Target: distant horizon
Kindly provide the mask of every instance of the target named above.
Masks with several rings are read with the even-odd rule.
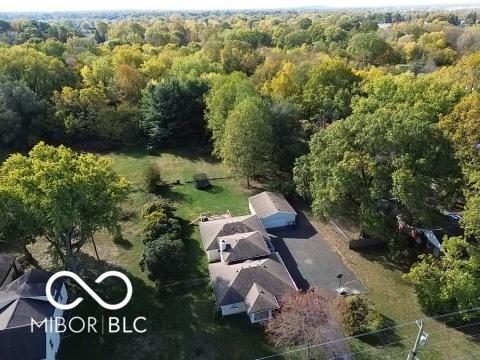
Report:
[[[102,1],[86,0],[82,1],[81,5],[68,3],[52,0],[45,0],[40,2],[33,0],[24,0],[19,2],[0,5],[0,13],[36,13],[89,12],[125,11],[140,12],[150,11],[154,12],[197,11],[249,11],[253,10],[264,11],[307,9],[324,9],[328,10],[349,9],[424,8],[457,9],[480,8],[478,1],[470,0],[438,0],[434,1],[424,0],[348,0],[339,1],[333,4],[329,1],[301,0],[294,1],[290,0],[246,0],[241,2],[239,7],[231,1],[211,0],[206,0],[200,4],[190,0],[164,0],[160,6],[157,1],[147,0],[136,0],[136,7],[131,8],[131,2],[127,0],[106,0]]]

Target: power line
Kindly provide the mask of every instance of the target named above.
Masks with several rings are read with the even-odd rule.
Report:
[[[329,358],[328,360],[343,359],[355,355],[362,353],[381,350],[383,348],[396,344],[407,341],[407,339],[402,339],[397,341],[382,345],[374,347],[370,349],[354,352],[338,357]],[[433,335],[437,335],[442,334],[446,332],[455,330],[471,326],[478,325],[480,324],[480,321],[473,323],[459,326],[446,329],[436,333]],[[444,341],[440,343],[443,343],[448,341]],[[470,336],[473,337],[473,335]],[[473,334],[476,335],[478,334]]]
[[[410,325],[415,324],[415,320],[409,323],[405,323],[385,328],[378,330],[347,337],[342,338],[322,343],[304,347],[300,348],[294,349],[280,353],[257,358],[254,360],[263,360],[272,358],[293,353],[304,350],[332,344],[337,342],[350,340],[365,336],[376,334],[392,330],[397,328],[404,327]]]
[[[404,339],[397,341],[371,348],[366,350],[355,352],[338,357],[327,359],[330,360],[347,358],[350,356],[372,351],[377,351],[380,349],[399,343],[406,341],[408,339]],[[431,335],[438,335],[451,331],[472,326],[479,325],[480,321],[479,322],[469,323],[471,324],[462,325],[445,329]],[[476,335],[480,335],[480,333],[476,334],[470,335],[471,337],[475,338]],[[444,343],[449,341],[447,340],[448,341],[443,341],[439,343],[436,343],[438,344],[436,345]],[[402,353],[408,353],[409,351],[405,352],[405,351]]]
[[[438,346],[446,343],[451,342],[451,339],[449,339],[439,342],[437,342],[433,348],[438,348]],[[476,333],[472,335],[469,336],[473,339],[477,339],[480,335],[480,333]]]
[[[401,339],[403,340],[400,340],[383,345],[377,346],[370,349],[355,352],[347,354],[342,356],[330,358],[328,360],[342,359],[347,358],[350,356],[356,355],[362,353],[373,351],[376,351],[382,348],[390,346],[407,340],[405,339]]]
[[[396,329],[401,328],[414,324],[418,321],[430,321],[436,319],[440,319],[456,315],[473,312],[480,310],[480,307],[476,307],[474,308],[468,309],[432,316],[417,320],[388,327],[378,330],[351,336],[338,339],[318,344],[316,344],[286,351],[281,353],[270,355],[265,356],[254,359],[257,360],[264,360],[274,358],[280,356],[285,355],[318,347],[328,345],[342,341],[346,341],[359,338],[365,336],[372,335]],[[452,328],[448,330],[455,329],[456,328]],[[348,354],[343,356],[350,355]]]

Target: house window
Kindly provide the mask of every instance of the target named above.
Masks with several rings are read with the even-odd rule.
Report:
[[[53,343],[51,339],[50,338],[49,343],[51,348],[53,349],[54,344]]]
[[[231,304],[230,307],[230,309],[234,309],[238,308],[238,304]]]
[[[267,311],[263,311],[259,312],[253,314],[254,322],[257,322],[266,320],[270,318],[270,312],[268,309]]]

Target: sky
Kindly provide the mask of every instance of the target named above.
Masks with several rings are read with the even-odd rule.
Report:
[[[371,7],[425,5],[446,5],[454,7],[457,5],[479,5],[479,0],[339,0],[335,1],[323,0],[242,0],[238,1],[232,0],[132,0],[76,0],[78,1],[67,0],[0,0],[0,11],[4,12],[9,11],[64,11],[87,10],[196,10],[229,9],[268,9],[310,6],[326,6],[334,8],[343,7]]]

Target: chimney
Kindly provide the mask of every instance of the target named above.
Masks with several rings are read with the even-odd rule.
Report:
[[[227,245],[225,241],[226,240],[221,240],[221,251],[226,251]]]

